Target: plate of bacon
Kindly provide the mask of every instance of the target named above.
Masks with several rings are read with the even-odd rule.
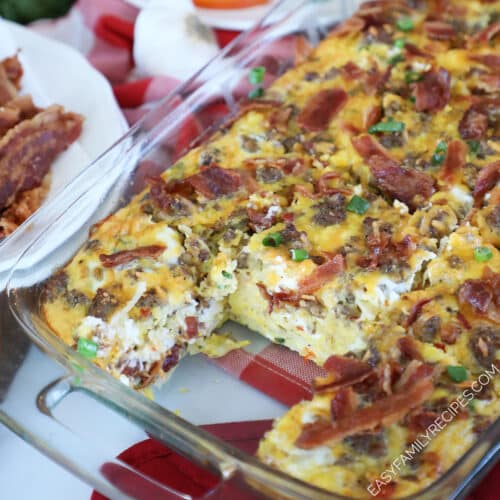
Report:
[[[27,225],[27,220],[41,204],[54,197],[55,193],[77,176],[88,164],[122,135],[128,126],[114,98],[110,85],[81,55],[69,47],[39,35],[13,23],[0,21],[0,158],[0,271],[6,270],[21,249],[16,249],[16,245],[5,245],[22,224]]]

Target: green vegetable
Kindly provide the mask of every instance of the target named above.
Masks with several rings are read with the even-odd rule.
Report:
[[[271,233],[265,236],[262,241],[263,245],[269,247],[276,247],[283,243],[284,240],[281,232],[276,232],[275,233]]]
[[[485,262],[490,260],[493,256],[493,254],[490,248],[483,246],[478,247],[474,248],[474,257],[477,262]]]
[[[446,155],[447,149],[447,145],[445,141],[440,141],[436,147],[435,151],[431,159],[431,161],[432,165],[437,166],[435,165],[440,165],[444,162]]]
[[[405,124],[402,122],[396,121],[392,118],[390,118],[385,122],[380,122],[373,125],[369,127],[368,132],[372,134],[382,132],[380,133],[391,132],[402,132],[405,128]]]
[[[274,338],[274,340],[276,343],[284,344],[285,342],[285,338],[278,337]]]
[[[418,72],[414,71],[407,71],[405,75],[405,80],[408,84],[417,82],[421,80],[422,79],[422,75]]]
[[[416,101],[416,97],[412,95],[409,97],[410,102],[415,103]]]
[[[406,40],[402,38],[398,39],[397,38],[394,42],[394,47],[398,48],[399,49],[403,49],[406,43]]]
[[[414,27],[414,21],[409,17],[405,16],[400,18],[396,21],[396,27],[401,31],[406,32],[411,31]]]
[[[264,89],[262,87],[258,87],[253,89],[248,93],[248,98],[251,99],[258,98],[262,97],[264,93]]]
[[[477,140],[471,140],[467,141],[469,147],[469,151],[473,154],[477,154],[479,150],[480,144],[481,143]]]
[[[232,274],[224,270],[223,269],[221,273],[223,277],[228,279],[232,278]]]
[[[77,351],[85,357],[89,359],[92,359],[96,357],[98,349],[98,344],[90,340],[80,337],[77,344]]]
[[[390,65],[394,65],[400,62],[403,62],[405,59],[403,55],[404,54],[399,53],[391,57],[388,62],[389,62]]]
[[[65,15],[75,0],[0,0],[0,16],[19,23],[28,23],[43,18],[53,18]]]
[[[250,83],[254,85],[258,85],[259,84],[263,81],[266,70],[266,68],[262,66],[258,66],[251,69],[248,77]]]
[[[346,207],[346,210],[354,213],[361,214],[359,215],[364,214],[367,210],[369,206],[369,202],[363,198],[357,195],[354,195],[349,202]]]
[[[306,249],[292,249],[290,250],[291,256],[293,261],[297,262],[301,262],[309,258],[309,255]]]
[[[447,368],[447,372],[452,381],[458,383],[464,382],[467,378],[468,377],[466,368],[462,366],[448,366]]]

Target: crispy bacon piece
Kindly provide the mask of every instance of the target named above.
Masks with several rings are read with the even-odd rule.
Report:
[[[416,99],[415,104],[416,110],[420,112],[437,112],[444,108],[449,101],[450,97],[450,85],[451,79],[448,71],[440,67],[437,71],[432,70],[424,74],[422,80],[416,83],[414,93]]]
[[[188,316],[185,318],[186,328],[186,334],[189,339],[196,337],[198,334],[198,321],[196,317],[192,316]]]
[[[308,99],[304,107],[297,117],[297,123],[303,128],[309,131],[321,131],[327,128],[330,122],[333,118],[344,106],[349,98],[347,94],[342,88],[335,88],[331,89],[323,89]]]
[[[131,250],[127,250],[116,252],[112,254],[100,254],[99,258],[104,267],[114,267],[120,265],[126,264],[138,258],[150,257],[155,258],[162,254],[166,247],[161,245],[151,245],[136,248]]]
[[[349,60],[349,62],[342,66],[340,70],[344,78],[351,80],[359,79],[364,76],[365,73],[366,72],[353,62]]]
[[[416,321],[420,314],[424,306],[429,303],[433,300],[433,298],[430,298],[426,299],[422,299],[412,306],[409,316],[406,319],[404,323],[404,328],[408,328]]]
[[[324,368],[329,374],[324,377],[317,377],[313,382],[314,391],[330,391],[349,386],[362,381],[374,373],[373,369],[368,363],[352,358],[342,356],[332,355],[324,362]]]
[[[354,410],[358,407],[358,399],[355,393],[351,387],[343,387],[338,390],[333,397],[330,404],[330,409],[332,421],[343,418],[350,414]]]
[[[473,105],[466,110],[459,123],[458,128],[461,137],[466,140],[478,140],[484,137],[488,128],[488,115],[476,106]]]
[[[361,18],[356,16],[352,16],[341,23],[334,28],[330,32],[329,37],[341,37],[356,34],[364,30],[365,25],[365,21]]]
[[[358,137],[354,137],[350,140],[353,146],[363,159],[369,162],[372,157],[378,156],[383,158],[391,162],[397,166],[397,163],[390,154],[388,150],[386,149],[377,141],[370,135],[364,134]]]
[[[375,155],[368,160],[371,172],[375,179],[379,189],[388,195],[405,203],[413,210],[419,207],[423,201],[428,199],[435,192],[434,179],[430,176],[417,170],[405,168],[393,161],[383,157]]]
[[[373,95],[382,91],[385,85],[389,79],[393,68],[390,64],[385,71],[379,71],[377,67],[373,67],[366,73],[365,82],[365,89],[368,95]]]
[[[328,186],[328,181],[338,178],[340,176],[334,172],[328,172],[320,176],[320,177],[315,184],[315,193],[313,194],[308,191],[304,189],[303,191],[297,190],[306,196],[307,196],[313,199],[323,198],[326,195],[332,195],[338,193],[342,194],[347,195],[351,194],[351,190],[344,188],[337,188]],[[298,184],[295,188],[299,188]]]
[[[249,224],[251,228],[255,231],[259,232],[269,228],[276,223],[276,215],[269,215],[267,210],[263,212],[257,210],[252,208],[247,208],[247,213],[249,220]]]
[[[363,128],[366,132],[369,127],[380,121],[382,114],[382,109],[380,105],[375,105],[369,107],[363,111]]]
[[[305,172],[308,168],[308,164],[304,158],[297,157],[295,158],[288,157],[268,158],[263,158],[257,157],[255,158],[250,158],[244,161],[245,168],[254,171],[259,167],[272,167],[280,169],[284,174],[298,176]]]
[[[272,313],[275,307],[279,307],[282,303],[286,303],[298,306],[301,297],[305,295],[311,295],[331,280],[335,275],[341,273],[345,268],[345,263],[344,258],[341,254],[337,254],[325,263],[320,265],[308,276],[299,282],[297,291],[275,292],[270,294],[263,283],[257,283],[256,285],[264,298],[268,301],[268,312]]]
[[[419,47],[411,43],[406,43],[404,47],[405,52],[407,56],[416,56],[426,58],[430,58],[434,57],[430,53],[422,51]]]
[[[485,194],[496,186],[500,179],[500,160],[496,161],[483,167],[480,171],[476,181],[473,194],[476,206],[480,206],[484,198]]]
[[[397,342],[397,345],[402,354],[409,359],[414,360],[423,360],[419,350],[418,345],[413,337],[406,336],[404,337],[400,337]]]
[[[0,64],[0,106],[4,105],[11,100],[17,95],[17,89],[14,83],[9,79],[6,71],[3,65]]]
[[[285,107],[281,107],[276,110],[270,115],[269,120],[269,124],[271,128],[276,128],[277,130],[286,132],[288,129],[288,123],[293,113],[293,106],[287,106]]]
[[[408,428],[413,431],[418,432],[424,431],[432,424],[433,424],[440,415],[438,413],[431,411],[424,410],[410,416],[408,420]]]
[[[500,33],[500,22],[496,22],[489,25],[489,26],[478,32],[472,37],[471,36],[471,41],[478,43],[486,43],[494,38],[498,34]]]
[[[305,426],[295,443],[298,448],[309,449],[322,445],[329,445],[348,436],[366,431],[372,431],[381,426],[387,426],[402,419],[412,410],[418,407],[429,398],[433,390],[432,374],[428,374],[404,385],[396,392],[376,401],[369,406],[357,409],[332,422],[320,421]]]
[[[463,142],[459,140],[453,140],[448,144],[446,157],[442,167],[440,175],[442,179],[444,179],[451,183],[456,173],[460,172],[465,163],[468,149],[467,145]]]
[[[441,21],[438,20],[434,21],[424,21],[424,30],[429,38],[436,40],[449,40],[453,39],[456,35],[455,28],[451,24]]]
[[[480,63],[490,68],[497,70],[500,68],[500,55],[494,54],[474,54],[469,56],[469,59]]]
[[[80,136],[83,118],[75,113],[68,113],[60,106],[55,105],[48,108],[29,120],[25,120],[17,125],[4,135],[0,141],[0,208],[3,208],[11,203],[19,190],[26,190],[39,186],[55,158]]]
[[[466,309],[470,309],[474,313],[481,316],[485,316],[492,321],[496,323],[500,323],[500,274],[494,272],[488,267],[486,267],[480,279],[470,279],[465,281],[458,290],[458,301],[460,306]]]
[[[17,55],[15,55],[4,59],[1,64],[8,78],[14,85],[19,91],[20,85],[21,79],[24,73],[22,66],[19,60]]]
[[[239,189],[242,183],[240,174],[234,170],[224,169],[215,165],[214,165],[204,168],[197,174],[190,176],[187,180],[194,188],[199,193],[209,199],[215,199],[232,193]]]

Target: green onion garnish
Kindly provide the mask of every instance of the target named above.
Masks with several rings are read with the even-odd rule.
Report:
[[[409,17],[405,16],[400,18],[396,21],[396,27],[401,31],[406,32],[411,31],[414,27],[414,21]]]
[[[248,77],[250,83],[254,85],[258,85],[259,84],[263,81],[266,70],[266,68],[262,66],[258,66],[251,69],[249,74]]]
[[[485,262],[490,260],[493,256],[491,249],[485,246],[482,246],[474,248],[474,257],[477,262]]]
[[[221,273],[223,277],[228,279],[232,278],[232,274],[224,270],[223,269]]]
[[[444,162],[446,155],[447,149],[447,145],[445,141],[440,141],[437,145],[431,160],[432,165],[437,166],[435,165],[440,165]]]
[[[466,368],[462,366],[448,366],[447,368],[447,372],[452,381],[458,383],[464,382],[467,378],[468,377]]]
[[[399,49],[403,49],[406,43],[406,40],[402,38],[398,39],[397,38],[394,42],[394,47],[398,48]]]
[[[477,140],[470,140],[466,142],[468,143],[470,153],[475,154],[477,154],[479,150],[480,144],[481,143]]]
[[[391,132],[402,132],[405,128],[405,124],[402,122],[396,121],[390,117],[389,120],[385,122],[380,122],[373,125],[369,127],[368,132],[372,134],[382,132],[380,133]]]
[[[293,261],[297,262],[301,262],[309,258],[309,254],[308,254],[307,250],[298,248],[300,249],[292,249],[290,250],[291,256]]]
[[[417,82],[421,80],[422,79],[422,75],[418,72],[414,71],[407,71],[405,74],[405,80],[408,84]]]
[[[89,359],[92,359],[96,357],[98,349],[98,344],[90,340],[80,337],[77,344],[77,351],[85,357]]]
[[[262,87],[258,87],[253,89],[248,93],[248,98],[251,99],[258,98],[262,97],[264,93],[264,89]]]
[[[369,202],[363,198],[357,195],[354,195],[349,202],[346,207],[346,210],[360,215],[364,214],[367,210],[369,206]]]
[[[271,233],[265,236],[262,241],[263,245],[269,247],[276,247],[283,243],[283,238],[282,233],[278,232],[274,232],[276,233]]]
[[[276,343],[284,344],[285,342],[285,338],[278,337],[274,338],[274,340]]]
[[[415,103],[416,101],[416,97],[412,95],[409,97],[410,102]]]
[[[403,55],[404,54],[399,53],[391,57],[388,61],[390,65],[394,65],[400,62],[403,62],[405,59]]]

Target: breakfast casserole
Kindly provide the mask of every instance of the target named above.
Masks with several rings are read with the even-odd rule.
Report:
[[[381,0],[364,3],[354,16],[334,28],[307,56],[263,91],[264,66],[250,69],[249,79],[256,87],[233,120],[159,176],[147,178],[148,187],[119,210],[91,228],[89,238],[73,259],[44,284],[42,303],[43,316],[56,335],[124,383],[138,390],[167,377],[191,345],[199,345],[229,318],[323,366],[326,375],[314,381],[315,397],[290,409],[264,438],[257,454],[266,463],[322,488],[351,496],[367,496],[379,474],[485,370],[498,370],[500,303],[500,172],[499,57],[500,10],[498,2]],[[409,465],[378,488],[378,494],[401,496],[421,489],[444,473],[472,444],[476,435],[499,415],[497,382],[480,391]]]

